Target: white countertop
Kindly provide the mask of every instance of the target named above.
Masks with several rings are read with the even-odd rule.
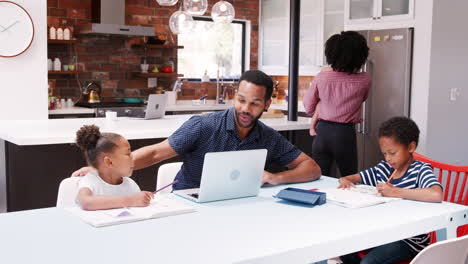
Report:
[[[38,120],[7,120],[0,122],[0,138],[6,141],[19,145],[37,145],[56,144],[73,143],[76,136],[76,132],[81,126],[86,125],[94,124],[100,127],[101,131],[118,133],[130,140],[135,139],[167,138],[187,120],[194,115],[168,115],[161,119],[149,120],[144,120],[132,119],[124,117],[119,118],[115,121],[106,120],[105,118],[80,118],[60,119]],[[287,121],[287,117],[282,118],[269,118],[261,119],[262,122],[278,131],[296,130],[309,129],[310,118],[299,117],[297,121]]]
[[[166,111],[175,112],[188,112],[192,111],[194,112],[211,111],[215,111],[224,110],[232,106],[232,104],[221,104],[215,105],[213,99],[206,104],[197,105],[193,105],[190,100],[179,100],[176,105],[166,105]],[[95,110],[91,108],[79,107],[72,107],[70,108],[63,108],[59,109],[49,110],[49,115],[56,115],[79,114],[93,114]],[[270,109],[287,111],[288,106],[286,102],[281,104],[271,104]],[[302,101],[298,101],[298,112],[305,112],[304,107]]]

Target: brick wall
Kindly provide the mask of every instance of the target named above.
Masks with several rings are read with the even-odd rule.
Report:
[[[78,82],[83,85],[92,81],[101,84],[103,90],[102,97],[144,96],[155,91],[147,88],[147,80],[133,74],[140,71],[140,64],[143,60],[144,54],[141,48],[132,48],[131,44],[139,39],[114,36],[76,36],[78,42],[72,46],[54,44],[49,46],[49,58],[59,57],[63,64],[71,64],[71,57],[76,56],[80,73],[76,76],[49,76],[49,83],[53,89],[56,96],[78,98],[80,94]],[[155,0],[126,0],[126,25],[137,25],[152,26],[157,34],[165,34],[170,32],[168,24],[170,15],[178,9],[178,4],[174,7],[160,7]],[[91,0],[48,0],[48,26],[73,26],[91,22]],[[259,0],[230,0],[236,10],[236,18],[250,20],[252,25],[251,46],[251,69],[257,68],[258,62],[258,12]],[[208,93],[211,100],[215,95],[215,83],[185,83],[179,96],[180,99],[191,99],[196,98],[203,94]],[[169,60],[177,63],[177,51],[173,49],[155,49],[148,51],[148,63],[153,67]],[[172,84],[173,80],[158,78],[158,86],[168,87]],[[210,15],[212,5],[218,0],[209,0],[210,7],[205,15]]]

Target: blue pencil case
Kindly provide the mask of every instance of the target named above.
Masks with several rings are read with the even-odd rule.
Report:
[[[325,203],[326,201],[326,193],[295,188],[286,188],[282,190],[276,195],[272,197],[278,198],[289,201],[297,202],[306,204],[315,205],[321,205]]]

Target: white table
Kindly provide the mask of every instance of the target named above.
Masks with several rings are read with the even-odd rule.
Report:
[[[271,197],[286,186],[263,188],[258,197],[240,199],[201,204],[195,204],[177,197],[175,198],[194,205],[199,212],[102,228],[93,228],[59,208],[52,208],[0,214],[0,262],[5,263],[157,263],[308,263],[322,260],[435,230],[447,228],[449,238],[455,235],[455,223],[468,223],[462,215],[468,213],[467,207],[448,203],[427,203],[404,200],[360,209],[348,209],[329,204],[312,208],[295,204],[286,204]],[[321,188],[337,186],[336,180],[325,177],[318,181],[293,186],[304,188]]]

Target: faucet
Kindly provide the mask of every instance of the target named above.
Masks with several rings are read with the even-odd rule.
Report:
[[[216,88],[216,104],[224,103],[224,97],[223,99],[220,95],[220,92],[223,97],[224,95],[225,94],[221,91],[220,90],[220,63],[222,69],[224,66],[224,64],[221,59],[218,59],[217,62],[217,69]],[[222,74],[221,77],[221,89],[223,89],[224,84]]]
[[[179,92],[181,91],[181,87],[183,83],[183,79],[177,79],[174,83],[171,90],[175,92]]]

